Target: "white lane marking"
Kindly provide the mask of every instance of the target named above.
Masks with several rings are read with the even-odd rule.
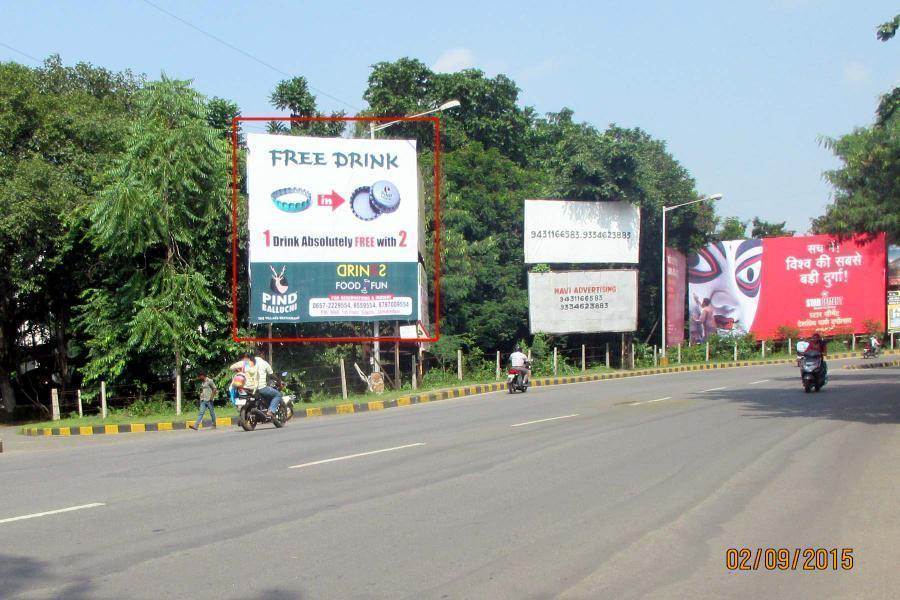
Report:
[[[668,400],[672,398],[670,397],[665,397],[656,399],[653,400],[641,401],[629,403],[629,405],[637,405],[649,403],[653,403]]]
[[[571,415],[566,415],[548,418],[531,421],[515,424],[511,425],[511,427],[518,427],[538,423],[556,420],[570,418],[579,416],[579,414],[569,414]]]
[[[748,385],[754,385],[764,383],[769,381],[771,380],[766,379],[765,380],[761,380],[753,382],[752,382]]]
[[[0,519],[0,524],[35,518],[85,509],[107,505],[104,503],[91,503],[88,504],[37,513],[30,514],[4,519]]]
[[[297,469],[322,464],[345,460],[382,453],[404,449],[419,446],[424,446],[425,442],[420,442],[401,446],[377,450],[321,460],[287,467],[290,469]]]
[[[707,392],[716,391],[727,389],[726,387],[714,387],[716,388],[712,388],[705,390],[701,391],[703,392]]]

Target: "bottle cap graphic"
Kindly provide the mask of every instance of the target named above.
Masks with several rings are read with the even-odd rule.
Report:
[[[371,221],[382,214],[374,209],[370,201],[370,196],[371,188],[368,186],[362,186],[353,191],[350,201],[351,209],[355,216],[360,219],[366,221]]]
[[[305,210],[310,206],[312,197],[310,192],[303,188],[297,187],[289,187],[275,190],[271,194],[271,198],[274,204],[279,210],[290,213],[296,213]]]
[[[390,213],[396,211],[400,203],[400,195],[396,185],[389,181],[381,180],[373,184],[370,193],[370,201],[374,210],[380,213]]]

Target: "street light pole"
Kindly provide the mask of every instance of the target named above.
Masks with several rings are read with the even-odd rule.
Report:
[[[380,334],[380,322],[376,320],[373,325],[373,335],[376,339],[373,343],[373,353],[375,360],[373,367],[374,371],[380,371],[380,343],[377,339]],[[409,115],[409,118],[419,117],[457,107],[461,104],[459,100],[454,99],[448,101],[433,109],[420,113]],[[369,122],[370,139],[374,140],[376,132],[387,128],[393,125],[404,121],[404,119],[400,119],[377,125],[374,120]]]
[[[662,217],[662,238],[661,297],[661,317],[660,321],[661,335],[661,349],[662,357],[667,357],[667,352],[666,337],[667,331],[666,312],[667,290],[667,272],[666,249],[666,235],[667,231],[666,218],[667,213],[677,208],[696,203],[706,201],[716,201],[722,198],[723,194],[714,194],[691,201],[682,203],[672,206],[663,206]]]

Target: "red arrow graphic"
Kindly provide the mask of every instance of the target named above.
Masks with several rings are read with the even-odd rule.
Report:
[[[318,206],[330,206],[334,212],[340,205],[344,203],[346,200],[335,191],[334,190],[329,194],[318,194]]]

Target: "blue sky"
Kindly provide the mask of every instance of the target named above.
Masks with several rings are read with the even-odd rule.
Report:
[[[252,2],[151,0],[155,4],[291,75],[304,75],[317,90],[322,108],[354,111],[366,105],[361,97],[371,64],[411,55],[439,70],[454,70],[471,66],[511,76],[522,88],[521,101],[542,113],[569,106],[578,118],[603,129],[608,123],[640,127],[667,142],[672,153],[694,176],[702,193],[724,192],[718,213],[782,221],[803,233],[827,203],[831,192],[820,174],[837,163],[817,141],[818,136],[835,136],[871,122],[878,96],[900,80],[900,38],[884,44],[874,38],[875,27],[899,12],[895,1],[761,0],[754,2],[659,1],[529,2]],[[141,0],[25,1],[0,0],[0,42],[39,59],[58,52],[67,64],[82,60],[117,70],[127,68],[155,77],[162,73],[192,79],[203,93],[236,100],[245,115],[273,114],[266,99],[282,75],[201,34]],[[0,60],[32,61],[0,44]]]

